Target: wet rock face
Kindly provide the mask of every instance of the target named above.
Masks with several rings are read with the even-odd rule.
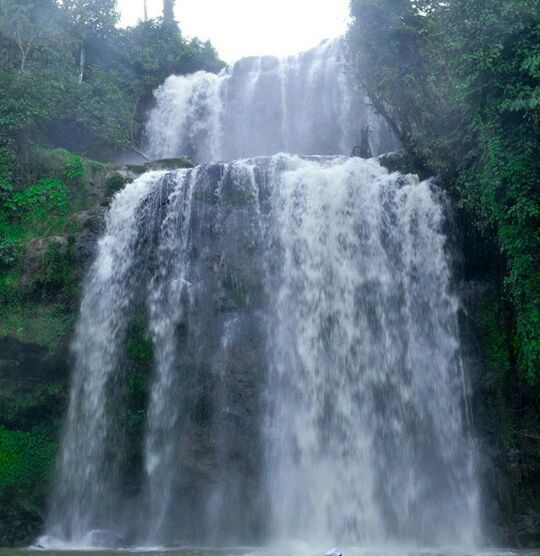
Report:
[[[186,538],[223,539],[233,532],[243,538],[256,538],[264,523],[253,495],[259,488],[261,460],[260,417],[260,393],[265,367],[263,334],[261,328],[263,304],[263,268],[252,202],[241,202],[243,191],[230,191],[231,201],[224,206],[198,199],[193,200],[192,243],[188,281],[191,285],[184,318],[178,330],[178,355],[176,372],[184,377],[179,385],[179,397],[189,418],[184,426],[179,456],[185,475],[185,491],[178,496],[179,504],[171,514],[181,517],[170,527],[183,532]],[[212,497],[215,508],[215,529],[202,531],[200,517],[205,514]],[[185,512],[181,508],[187,496],[192,498],[190,512]],[[251,515],[251,521],[245,522],[239,533],[238,521],[247,514]],[[205,191],[209,201],[218,191]]]
[[[238,532],[237,517],[251,507],[241,535],[245,538],[260,538],[263,519],[252,493],[259,490],[261,463],[260,417],[261,408],[260,390],[264,369],[261,324],[263,304],[263,271],[256,205],[259,201],[247,183],[236,184],[224,174],[222,165],[209,165],[196,170],[198,187],[194,190],[190,210],[189,246],[182,261],[186,265],[185,288],[178,302],[182,315],[174,325],[174,351],[171,371],[176,378],[170,389],[173,406],[181,412],[169,432],[176,440],[170,464],[175,467],[175,478],[169,485],[171,503],[162,530],[163,538],[174,544],[200,539],[225,539],[233,531]],[[119,413],[114,417],[128,431],[130,414],[143,422],[148,420],[150,393],[156,381],[156,363],[152,353],[150,304],[166,303],[159,295],[154,299],[149,295],[162,271],[165,282],[176,270],[178,254],[166,253],[164,236],[167,217],[175,211],[173,190],[180,185],[174,171],[156,182],[138,208],[134,263],[127,279],[134,294],[125,315],[126,323],[137,321],[142,333],[134,340],[127,323],[128,333],[120,348],[119,363],[106,391],[115,393]],[[124,502],[117,515],[122,516],[147,503],[149,489],[145,484],[145,425],[129,433],[129,447],[119,443],[126,452],[120,455],[121,476],[130,477],[119,486]],[[80,234],[76,238],[77,272],[82,279],[98,255],[98,243],[105,233],[106,213],[102,209],[78,213]],[[141,541],[141,528],[136,520],[130,520],[136,527],[119,528],[128,545]],[[130,351],[140,351],[141,338],[151,346],[143,361],[134,363]],[[132,411],[133,393],[126,384],[134,380],[145,383],[138,392],[136,412]],[[95,519],[92,529],[99,530],[111,525],[108,515],[106,520]],[[213,523],[200,519],[210,511],[216,516]],[[166,311],[153,324],[154,328],[167,320]],[[69,514],[62,501],[60,512]],[[121,256],[130,257],[130,253],[122,251]],[[172,228],[174,233],[181,236],[178,229]],[[162,294],[167,296],[167,285]]]
[[[34,512],[21,510],[15,505],[9,505],[7,500],[3,501],[7,506],[5,513],[0,521],[0,543],[4,546],[8,546],[25,547],[31,544],[35,537],[36,532],[41,528],[41,519],[36,516]]]
[[[77,271],[79,282],[84,276],[84,274],[95,256],[97,243],[104,230],[106,209],[98,210],[93,209],[81,212],[76,215],[78,225],[80,231],[76,239],[76,245]]]
[[[471,371],[471,410],[478,438],[480,459],[479,472],[483,496],[482,513],[484,535],[495,546],[538,547],[540,542],[540,525],[538,507],[540,488],[540,437],[536,434],[540,423],[540,405],[528,385],[515,380],[516,370],[501,371],[497,363],[504,360],[504,353],[495,358],[488,357],[490,345],[485,322],[493,309],[494,300],[498,301],[500,289],[497,274],[485,274],[490,265],[485,258],[498,256],[477,238],[473,242],[469,237],[464,250],[464,263],[466,280],[458,284],[464,309],[460,323],[464,363]],[[496,321],[497,330],[503,330],[507,324],[504,317]],[[461,221],[460,230],[462,234],[471,233],[466,222]],[[496,344],[504,350],[506,344]]]
[[[120,536],[113,531],[108,530],[104,529],[105,530],[95,530],[90,533],[89,537],[90,545],[99,548],[120,548],[122,545],[122,540]]]

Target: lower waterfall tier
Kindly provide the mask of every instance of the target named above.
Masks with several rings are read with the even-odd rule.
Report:
[[[144,174],[115,196],[95,260],[86,279],[74,346],[75,367],[56,490],[48,522],[47,537],[76,545],[88,544],[161,545],[257,543],[280,539],[365,544],[392,541],[437,545],[469,545],[479,538],[479,526],[474,447],[467,418],[467,378],[461,360],[457,317],[459,302],[451,288],[451,262],[445,230],[448,212],[444,198],[433,184],[385,170],[375,160],[279,155],[224,164],[205,164],[194,169]],[[141,413],[143,437],[135,440],[126,432],[123,402],[131,380],[124,362],[132,323],[139,323],[151,351],[146,409]]]

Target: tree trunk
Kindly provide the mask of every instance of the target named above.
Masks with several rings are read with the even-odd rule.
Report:
[[[28,54],[28,50],[22,50],[21,55],[20,73],[24,73],[25,69],[27,54]]]
[[[80,51],[79,72],[79,84],[82,84],[84,79],[85,66],[86,62],[86,52],[85,48],[84,43],[81,43]]]
[[[131,146],[134,151],[135,149],[135,131],[134,129],[136,116],[138,110],[139,100],[137,99],[134,104],[132,111],[131,123],[130,128]]]
[[[175,0],[163,0],[163,21],[166,23],[174,23],[175,21],[174,10],[175,4]]]
[[[148,15],[147,4],[147,0],[143,0],[144,6],[144,21],[148,21]]]
[[[25,45],[21,35],[19,27],[17,30],[17,42],[21,55],[21,60],[20,64],[19,73],[24,73],[26,64],[27,57],[30,51],[32,46],[32,42],[28,41]]]

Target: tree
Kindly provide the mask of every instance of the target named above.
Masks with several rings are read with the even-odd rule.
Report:
[[[34,15],[36,7],[34,0],[0,0],[0,24],[2,33],[7,37],[15,41],[20,53],[20,59],[19,72],[22,73],[25,71],[28,55],[33,46],[34,46],[40,32],[40,27],[36,23]]]
[[[184,40],[177,23],[167,24],[160,18],[141,21],[130,29],[117,28],[116,1],[110,0],[0,0],[0,149],[0,181],[18,180],[24,174],[6,161],[15,160],[23,168],[29,158],[35,139],[100,158],[107,158],[119,150],[137,145],[143,125],[144,113],[152,97],[152,91],[171,74],[189,73],[200,70],[217,71],[223,66],[211,44]],[[16,27],[6,16],[16,17],[22,9],[26,19],[21,36],[26,55],[24,62],[14,31]],[[78,67],[78,76],[72,69]]]
[[[367,93],[373,106],[387,121],[415,163],[423,169],[429,164],[430,153],[422,152],[422,144],[416,136],[418,129],[427,130],[436,135],[440,130],[422,124],[431,113],[445,112],[443,103],[434,90],[428,75],[437,59],[432,57],[433,47],[425,28],[426,19],[420,10],[427,10],[428,0],[422,0],[421,6],[408,0],[351,0],[352,25],[349,34],[353,63],[358,79]],[[434,145],[430,140],[426,145]]]
[[[102,38],[113,29],[119,18],[119,15],[116,8],[117,0],[64,0],[63,5],[66,11],[71,32],[78,44],[79,56],[79,83],[83,83],[86,64],[87,43],[92,38]]]
[[[174,6],[175,8],[175,0],[163,0],[163,21],[168,24],[175,23]]]

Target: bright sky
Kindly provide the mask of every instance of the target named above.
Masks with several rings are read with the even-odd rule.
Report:
[[[300,52],[315,46],[323,39],[336,37],[344,33],[347,27],[349,0],[177,0],[176,15],[184,35],[190,37],[197,36],[203,40],[210,39],[222,58],[229,63],[245,56],[256,55],[272,55],[283,56]],[[132,25],[143,17],[143,0],[119,0],[123,25]],[[149,18],[161,15],[162,0],[147,0],[148,4]]]

